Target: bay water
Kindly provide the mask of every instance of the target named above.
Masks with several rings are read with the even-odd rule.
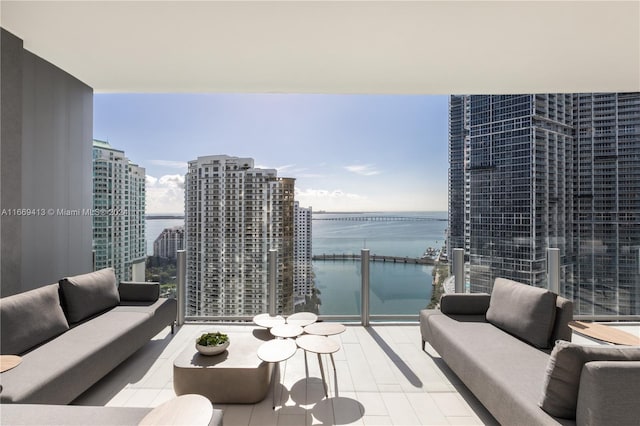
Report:
[[[444,245],[447,222],[447,212],[376,212],[370,213],[313,213],[313,254],[360,254],[361,249],[368,248],[371,254],[404,257],[421,257],[429,246],[438,249]],[[428,304],[431,296],[433,266],[384,262],[370,262],[370,311],[372,315],[414,315]],[[315,260],[313,264],[316,288],[320,291],[320,315],[358,315],[360,311],[361,266],[359,261],[349,261],[333,260],[327,261]],[[184,224],[183,219],[146,219],[147,255],[153,255],[153,242],[163,229]]]
[[[386,213],[314,214],[313,229],[313,254],[360,254],[361,248],[369,249],[371,255],[379,255],[417,258],[422,256],[428,247],[441,248],[444,244],[447,221],[447,212],[384,212]],[[432,266],[412,264],[381,262],[370,262],[370,314],[375,315],[415,315],[429,303],[432,291]],[[317,260],[313,262],[316,288],[320,291],[320,313],[327,315],[359,315],[361,299],[361,266],[359,261]]]

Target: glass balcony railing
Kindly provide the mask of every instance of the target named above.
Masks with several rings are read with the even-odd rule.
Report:
[[[433,292],[434,266],[444,244],[447,212],[418,214],[414,213],[379,214],[321,214],[313,220],[313,257],[310,263],[293,264],[293,256],[287,257],[283,249],[278,251],[276,283],[278,304],[276,312],[286,315],[299,311],[312,311],[327,319],[334,319],[359,321],[363,313],[363,275],[361,250],[366,247],[369,253],[368,272],[369,279],[368,312],[372,319],[395,319],[416,321],[418,312],[429,304]],[[256,313],[268,312],[269,269],[263,256],[259,256],[251,271],[246,270],[252,265],[240,260],[242,274],[229,274],[230,269],[202,272],[200,278],[207,284],[188,278],[184,291],[187,302],[185,313],[188,319],[236,320],[251,319]],[[224,302],[228,308],[223,315],[195,313],[200,306],[215,311]],[[186,262],[187,277],[197,277],[198,272]],[[449,268],[440,266],[440,276],[444,277]],[[213,291],[220,300],[206,296]],[[220,273],[225,274],[223,278],[214,281],[213,276],[221,277]]]
[[[312,261],[294,264],[292,252],[283,258],[283,249],[278,250],[276,262],[276,312],[286,315],[301,311],[311,311],[328,320],[361,321],[363,313],[372,320],[416,320],[419,310],[437,301],[442,291],[456,291],[452,281],[442,288],[443,281],[450,275],[463,276],[462,292],[490,292],[495,278],[504,277],[539,287],[551,288],[562,296],[574,301],[576,318],[606,320],[640,320],[640,243],[618,233],[614,242],[605,235],[601,240],[573,240],[541,238],[492,238],[494,224],[483,236],[477,232],[467,239],[457,239],[463,245],[461,270],[456,271],[451,251],[444,250],[447,213],[376,214],[314,214],[313,228]],[[185,264],[182,275],[197,278],[186,283],[182,295],[186,317],[199,320],[249,320],[258,313],[268,312],[269,269],[266,256],[256,244],[249,259],[230,260],[223,265],[211,265],[199,271],[196,266]],[[368,250],[367,286],[363,286],[363,265],[361,254],[363,249]],[[194,308],[203,306],[218,314],[198,312]],[[549,248],[554,249],[555,254],[550,258]],[[233,270],[239,263],[241,272]]]
[[[464,290],[472,292],[490,292],[495,278],[503,277],[539,287],[549,288],[574,302],[574,316],[581,319],[604,320],[640,320],[640,244],[618,244],[610,239],[573,241],[542,239],[535,242],[527,238],[505,240],[479,237],[469,241],[470,250],[464,251]]]

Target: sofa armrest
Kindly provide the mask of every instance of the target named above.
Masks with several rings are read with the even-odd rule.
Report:
[[[490,295],[485,293],[459,294],[443,294],[440,300],[440,309],[443,314],[452,315],[485,315],[489,307]]]
[[[118,289],[120,296],[121,302],[154,302],[159,299],[160,289],[159,283],[155,282],[120,282]]]
[[[576,421],[577,425],[615,424],[624,425],[636,424],[640,418],[640,404],[638,404],[638,395],[640,395],[640,361],[593,361],[585,364],[582,369],[580,380],[576,413]]]

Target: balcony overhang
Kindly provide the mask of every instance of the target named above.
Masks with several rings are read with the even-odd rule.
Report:
[[[1,26],[24,40],[24,47],[82,80],[99,92],[197,92],[431,94],[466,93],[506,93],[612,91],[640,91],[640,3],[636,1],[473,1],[70,1],[1,1]]]

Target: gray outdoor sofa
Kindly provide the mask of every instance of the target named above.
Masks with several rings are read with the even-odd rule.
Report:
[[[95,272],[66,278],[57,283],[0,299],[0,349],[3,354],[19,355],[23,358],[18,366],[0,374],[0,404],[69,404],[80,395],[144,345],[165,327],[173,326],[176,316],[177,305],[174,299],[159,298],[159,285],[155,283],[121,283],[117,286],[113,269],[109,268]]]
[[[419,313],[423,350],[427,341],[452,370],[496,419],[505,425],[640,425],[640,347],[624,347],[603,345],[587,346],[570,343],[571,331],[568,325],[573,316],[573,303],[546,290],[503,279],[496,279],[492,294],[447,294],[442,296],[439,310],[423,310]]]
[[[40,426],[45,425],[68,426],[117,426],[138,425],[153,408],[129,407],[72,406],[62,405],[17,404],[8,404],[1,407],[0,424],[14,426]],[[223,426],[223,411],[219,409],[213,409],[213,413],[208,426]]]

